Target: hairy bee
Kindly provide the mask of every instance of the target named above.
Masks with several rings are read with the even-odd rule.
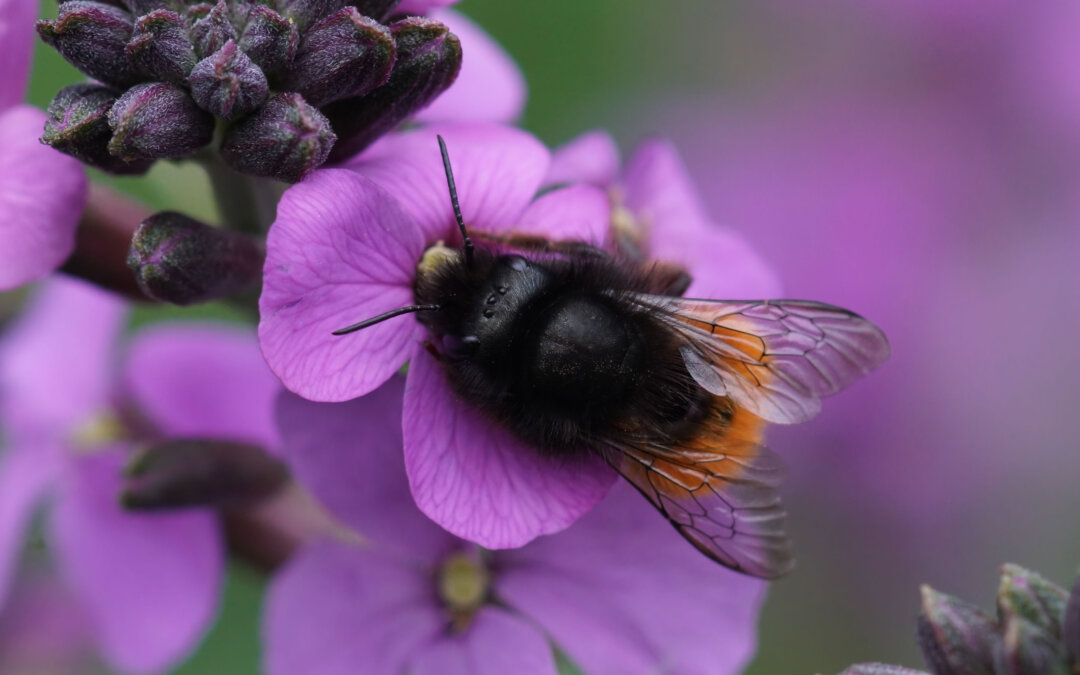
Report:
[[[761,442],[765,423],[802,423],[818,413],[821,398],[841,390],[888,358],[889,345],[878,327],[850,311],[821,303],[798,300],[736,301],[682,298],[690,279],[679,267],[610,254],[581,242],[552,242],[534,237],[470,238],[462,219],[445,144],[440,140],[451,198],[464,241],[461,250],[438,245],[428,250],[420,264],[415,286],[416,303],[334,332],[342,335],[412,311],[429,332],[429,344],[458,395],[544,454],[568,458],[596,452],[645,496],[701,552],[734,570],[769,579],[791,571],[794,561],[778,490],[783,471],[781,463]]]

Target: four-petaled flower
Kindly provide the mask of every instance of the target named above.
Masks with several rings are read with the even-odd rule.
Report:
[[[486,551],[439,528],[415,508],[402,470],[400,417],[405,383],[397,375],[366,397],[343,403],[313,403],[283,391],[276,409],[284,456],[297,476],[341,521],[365,537],[363,544],[320,541],[299,552],[272,582],[264,616],[265,666],[269,675],[409,672],[415,675],[455,675],[499,673],[555,674],[552,643],[586,672],[632,674],[680,672],[722,675],[740,672],[755,651],[756,619],[766,584],[719,567],[693,550],[628,485],[620,485],[572,528],[511,551]]]
[[[123,302],[82,282],[55,279],[47,284],[0,343],[0,421],[6,437],[0,460],[0,610],[14,571],[30,519],[41,503],[51,503],[46,536],[64,577],[92,623],[97,643],[109,664],[126,673],[160,672],[178,661],[195,645],[215,616],[224,563],[222,542],[214,515],[207,511],[169,512],[151,515],[123,511],[118,500],[124,463],[136,443],[161,437],[220,438],[276,447],[277,437],[270,414],[278,385],[260,358],[253,336],[235,329],[195,325],[159,325],[140,332],[129,345],[120,378],[115,376],[113,354],[127,315]]]

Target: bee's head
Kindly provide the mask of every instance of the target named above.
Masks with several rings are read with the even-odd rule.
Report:
[[[419,264],[415,294],[418,305],[440,307],[440,311],[423,313],[417,317],[427,328],[440,349],[446,356],[471,358],[483,363],[495,363],[508,353],[531,306],[543,296],[552,284],[552,275],[547,266],[519,255],[498,253],[482,247],[476,250],[471,265],[466,261],[462,251],[441,246],[431,247]]]

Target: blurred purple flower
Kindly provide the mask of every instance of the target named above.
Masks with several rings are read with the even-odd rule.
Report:
[[[0,672],[9,675],[59,675],[88,672],[93,654],[90,624],[79,602],[53,577],[39,573],[24,575],[17,579],[5,608],[0,614]]]
[[[118,501],[122,469],[133,443],[171,436],[199,436],[277,445],[269,410],[277,384],[262,362],[251,337],[233,330],[197,326],[157,327],[142,332],[132,343],[119,380],[114,373],[114,349],[124,322],[125,308],[119,300],[80,282],[58,279],[49,282],[0,342],[0,415],[7,446],[0,458],[0,604],[10,582],[30,517],[42,503],[51,502],[47,535],[62,574],[93,624],[96,643],[111,666],[128,673],[159,672],[176,663],[194,646],[215,616],[223,563],[222,543],[213,514],[199,511],[149,515],[122,511]]]
[[[517,64],[494,39],[475,23],[461,13],[451,10],[433,11],[430,16],[446,25],[461,41],[464,55],[460,71],[455,82],[432,103],[414,116],[414,120],[425,123],[460,122],[486,122],[509,123],[515,121],[523,111],[527,94],[525,78]],[[451,4],[444,1],[438,4]]]
[[[781,285],[772,271],[736,231],[716,226],[709,217],[683,161],[672,143],[662,139],[645,141],[635,150],[620,176],[618,151],[613,139],[604,131],[591,131],[555,151],[544,183],[588,182],[606,189],[616,209],[608,220],[613,224],[604,234],[606,246],[613,247],[612,237],[630,239],[647,258],[678,263],[690,272],[693,282],[685,294],[690,297],[725,299],[753,299],[779,297]]]
[[[360,546],[328,541],[313,544],[298,554],[271,584],[264,617],[265,669],[272,675],[306,672],[321,675],[345,673],[556,673],[551,643],[588,673],[682,672],[723,674],[740,672],[755,650],[756,618],[766,585],[715,565],[690,548],[629,486],[621,485],[573,527],[511,551],[484,551],[443,531],[414,508],[401,467],[403,378],[395,377],[367,397],[344,403],[318,405],[283,392],[277,406],[285,456],[297,476],[342,522],[368,538]]]
[[[395,11],[401,13],[421,15],[427,14],[433,10],[444,8],[457,3],[460,0],[404,0],[396,6]]]
[[[22,104],[29,70],[37,3],[27,0],[0,0],[0,292],[43,277],[57,268],[73,251],[75,231],[86,197],[86,178],[80,163],[38,142],[46,118],[40,110]]]

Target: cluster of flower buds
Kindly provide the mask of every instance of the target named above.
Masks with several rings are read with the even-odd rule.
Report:
[[[997,597],[997,617],[993,617],[975,606],[927,587],[922,587],[922,606],[918,621],[919,644],[932,675],[1070,675],[1080,672],[1080,578],[1075,584],[1071,594],[1037,574],[1013,564],[1005,564],[1001,570],[1001,580]],[[926,675],[921,671],[881,664],[860,664],[845,670],[842,675]]]
[[[339,154],[356,152],[433,100],[456,80],[462,55],[459,39],[437,20],[395,14],[395,0],[271,0],[267,3],[242,0],[218,0],[217,4],[179,0],[69,0],[60,4],[57,19],[38,22],[39,35],[93,82],[64,87],[50,104],[43,142],[104,171],[119,174],[142,174],[158,159],[186,157],[212,144],[226,164],[244,174],[296,182],[326,161],[337,143]]]

